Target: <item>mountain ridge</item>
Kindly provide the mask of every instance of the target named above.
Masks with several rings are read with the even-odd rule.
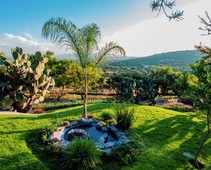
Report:
[[[144,57],[134,57],[131,59],[126,59],[117,61],[109,62],[110,67],[111,66],[124,67],[135,67],[138,69],[149,67],[167,65],[180,70],[189,70],[189,65],[202,58],[203,55],[201,53],[196,50],[186,50],[184,51],[179,51],[169,52],[157,54],[152,55]]]

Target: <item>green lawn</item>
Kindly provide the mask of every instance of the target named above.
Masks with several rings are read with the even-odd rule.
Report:
[[[146,147],[145,151],[140,156],[136,162],[126,167],[119,167],[119,165],[113,164],[108,164],[103,166],[102,169],[115,170],[115,169],[130,170],[141,170],[139,169],[155,170],[194,169],[182,155],[183,152],[189,152],[193,154],[196,150],[203,134],[200,133],[205,129],[205,120],[201,118],[197,118],[195,114],[191,113],[183,113],[164,109],[158,107],[142,106],[134,105],[136,112],[136,121],[132,127],[131,131],[138,133],[143,141]],[[82,110],[81,106],[53,111],[43,115],[0,115],[0,170],[21,170],[25,169],[27,170],[31,169],[36,170],[55,169],[59,169],[58,161],[45,153],[45,152],[36,141],[36,134],[40,129],[54,120],[74,116],[81,115]],[[205,145],[200,156],[200,160],[206,164],[206,168],[207,170],[211,169],[211,139],[209,139]],[[112,107],[112,104],[93,104],[88,106],[89,114],[99,115],[103,109],[107,109]]]

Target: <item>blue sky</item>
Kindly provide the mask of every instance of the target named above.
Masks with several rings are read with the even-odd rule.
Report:
[[[17,34],[28,32],[36,36],[40,36],[42,27],[45,22],[52,17],[63,17],[68,19],[72,21],[80,27],[89,23],[95,22],[101,27],[109,30],[110,27],[118,27],[119,24],[124,26],[124,22],[134,16],[138,5],[140,9],[144,8],[142,4],[146,4],[148,5],[147,1],[133,0],[125,0],[5,0],[1,2],[1,13],[0,17],[1,25],[1,33],[6,32],[11,32]]]
[[[211,0],[176,0],[177,6],[175,7],[185,11],[185,19],[180,22],[169,22],[168,19],[161,14],[157,18],[155,13],[151,13],[149,6],[150,0],[1,0],[1,10],[0,19],[1,23],[0,30],[0,51],[9,53],[10,49],[19,46],[23,47],[24,51],[29,53],[40,50],[44,52],[47,50],[54,51],[56,55],[65,54],[65,50],[56,47],[49,41],[40,36],[43,24],[52,17],[63,17],[70,20],[80,27],[93,22],[100,26],[103,35],[102,42],[113,41],[117,42],[125,48],[129,56],[144,56],[157,53],[171,51],[191,49],[194,49],[194,44],[198,44],[200,42],[211,44],[210,37],[203,38],[197,28],[200,26],[197,15],[204,15],[204,11],[206,10],[211,13],[209,8],[211,5]]]

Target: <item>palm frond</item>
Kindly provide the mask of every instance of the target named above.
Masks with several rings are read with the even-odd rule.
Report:
[[[114,42],[110,42],[108,43],[103,47],[100,49],[96,56],[95,61],[96,65],[100,65],[103,61],[108,55],[113,56],[119,55],[125,57],[126,55],[126,53],[124,49],[116,43]]]
[[[100,41],[101,37],[101,34],[100,29],[95,23],[91,23],[91,24],[85,26],[81,28],[81,31],[83,35],[83,41],[81,42],[82,44],[83,50],[85,55],[83,57],[84,61],[83,61],[85,65],[89,65],[93,60],[93,55],[98,49],[98,45]]]
[[[82,59],[84,54],[83,53],[84,51],[82,46],[83,36],[83,35],[80,29],[75,26],[72,22],[63,18],[57,17],[59,18],[52,18],[45,23],[42,29],[42,34],[45,38],[49,39],[48,38],[52,41],[57,45],[63,46],[72,51],[79,60],[80,63],[83,63]]]

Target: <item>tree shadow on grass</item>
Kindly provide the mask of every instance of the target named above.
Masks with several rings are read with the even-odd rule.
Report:
[[[11,116],[6,119],[11,119],[15,120],[19,119],[36,120],[49,119],[51,120],[60,119],[72,116],[81,116],[82,114],[82,106],[75,106],[73,107],[61,109],[57,109],[60,111],[58,113],[55,109],[54,111],[52,110],[47,113],[38,115],[22,116],[17,116],[11,117]],[[87,106],[88,114],[98,113],[99,112],[103,109],[106,109],[111,108],[112,104],[106,104],[106,106],[104,102],[104,104],[91,104]]]
[[[153,161],[153,167],[157,167],[158,170],[163,168],[168,169],[187,168],[191,167],[186,158],[181,154],[184,152],[189,152],[193,154],[196,150],[204,134],[203,132],[206,126],[206,124],[202,121],[195,121],[195,117],[192,115],[177,115],[158,121],[154,121],[150,122],[150,121],[144,123],[133,129],[136,132],[141,135],[144,142],[150,153],[152,150],[152,157],[150,157],[146,160],[149,164]],[[159,158],[157,163],[152,159],[156,159],[157,155]],[[161,161],[163,156],[167,159],[163,159],[163,162]],[[161,164],[166,166],[159,168]],[[210,154],[210,151],[207,153]],[[210,148],[210,144],[209,145]]]
[[[17,169],[24,170],[45,170],[49,169],[45,164],[35,157],[31,157],[31,153],[23,152],[20,151],[20,153],[11,155],[5,156],[0,157],[0,169],[3,170],[19,170]]]

